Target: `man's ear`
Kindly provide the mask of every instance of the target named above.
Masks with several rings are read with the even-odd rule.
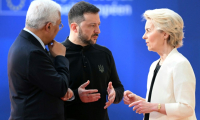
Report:
[[[45,26],[45,30],[48,31],[52,28],[51,27],[52,23],[50,22],[48,22]]]
[[[70,27],[72,31],[74,31],[76,34],[78,31],[78,27],[79,27],[77,23],[71,23]]]

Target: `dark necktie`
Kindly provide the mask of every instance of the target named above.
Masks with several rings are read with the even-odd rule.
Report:
[[[48,51],[45,47],[45,51],[48,55],[50,53]]]

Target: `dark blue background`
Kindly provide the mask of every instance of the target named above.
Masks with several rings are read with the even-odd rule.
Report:
[[[173,10],[181,15],[184,21],[185,25],[184,32],[185,30],[184,46],[178,49],[190,62],[194,70],[196,77],[196,109],[195,109],[197,118],[200,118],[200,102],[199,104],[200,97],[198,94],[200,91],[199,85],[200,73],[200,24],[200,0],[132,0],[85,0],[96,5],[102,4],[103,5],[127,5],[131,6],[131,13],[124,14],[110,14],[106,16],[100,12],[101,16],[101,24],[100,26],[101,32],[97,43],[104,46],[108,47],[112,52],[115,60],[118,73],[121,81],[124,86],[125,90],[130,90],[135,93],[145,98],[146,92],[146,86],[147,76],[151,63],[159,58],[158,54],[154,52],[148,52],[145,41],[141,38],[144,33],[145,21],[142,21],[142,14],[146,11],[144,10],[159,8],[168,8]],[[7,69],[7,56],[9,48],[13,42],[25,25],[25,17],[26,11],[29,5],[31,0],[5,0],[0,0],[0,46],[2,50],[0,52],[1,57],[0,62],[0,120],[7,120],[10,114],[10,106]],[[135,113],[134,111],[122,102],[119,104],[113,104],[108,108],[109,114],[111,120],[141,120],[143,116]],[[64,41],[69,34],[68,19],[65,12],[62,16],[62,23],[64,24],[64,28],[58,33],[55,39],[60,42]],[[18,6],[21,1],[25,1],[24,7],[19,10],[12,10],[12,6],[9,9],[7,2],[11,1],[13,6]],[[62,5],[71,4],[78,0],[55,0]]]

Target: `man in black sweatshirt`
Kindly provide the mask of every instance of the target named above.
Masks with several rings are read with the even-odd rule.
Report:
[[[75,100],[65,102],[65,119],[68,120],[109,120],[107,111],[107,107],[114,103],[118,103],[122,100],[123,96],[124,89],[119,79],[116,69],[114,60],[111,51],[105,47],[96,44],[97,39],[100,32],[99,25],[100,25],[99,10],[97,7],[87,2],[82,1],[75,4],[70,10],[68,14],[68,19],[70,30],[70,35],[63,43],[67,50],[66,53],[66,58],[68,58],[69,62],[70,75],[69,86],[73,91],[75,96]]]

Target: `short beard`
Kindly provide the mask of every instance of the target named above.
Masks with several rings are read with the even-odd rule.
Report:
[[[79,31],[78,37],[82,43],[88,45],[92,45],[96,43],[93,43],[93,41],[91,39],[90,40],[86,34],[85,36],[80,28]],[[98,34],[94,34],[90,37],[94,36],[98,36]],[[96,41],[97,41],[97,40],[96,39]]]

